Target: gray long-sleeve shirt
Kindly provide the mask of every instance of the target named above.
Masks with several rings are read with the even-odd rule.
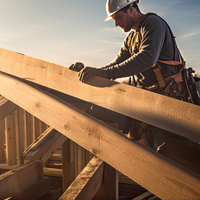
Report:
[[[123,45],[119,53],[114,61],[105,67],[108,71],[108,77],[112,79],[136,75],[139,81],[141,86],[151,86],[157,82],[155,74],[152,67],[158,60],[171,61],[180,61],[180,54],[175,42],[173,44],[173,39],[170,33],[169,27],[163,19],[156,15],[150,15],[144,19],[140,25],[139,29],[130,33],[125,40]],[[174,66],[163,64],[161,62],[161,71],[164,78],[170,76],[179,72],[181,66]]]

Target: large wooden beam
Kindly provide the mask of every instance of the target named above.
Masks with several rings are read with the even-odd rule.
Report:
[[[83,200],[92,199],[96,193],[99,189],[102,183],[103,173],[103,168],[104,164],[103,161],[96,157],[94,157],[83,170],[78,176],[72,183],[70,186],[59,199],[60,200]]]
[[[14,196],[15,195],[29,187],[33,184],[37,182],[43,178],[43,168],[42,161],[33,161],[35,162],[30,162],[24,165],[14,169],[1,175],[0,178],[0,199],[3,199]]]
[[[72,106],[61,99],[54,98],[17,79],[5,74],[0,73],[0,89],[4,94],[8,98],[15,103],[46,123],[47,124],[66,136],[70,139],[83,147],[104,161],[136,182],[140,185],[160,198],[175,199],[180,198],[184,199],[193,198],[200,198],[200,176],[187,169],[173,161],[170,160],[146,147],[128,139],[119,131]],[[11,95],[15,92],[15,96]]]
[[[134,118],[155,126],[197,141],[200,141],[200,126],[199,122],[200,114],[200,106],[197,106],[148,91],[123,84],[119,84],[116,82],[107,80],[100,77],[96,77],[89,79],[85,85],[79,81],[78,82],[77,72],[70,71],[67,67],[58,65],[21,54],[0,48],[0,71],[10,74],[59,91],[78,98],[118,112],[130,117]]]
[[[4,97],[0,95],[0,121],[9,115],[13,112],[18,108],[18,106],[10,101]]]

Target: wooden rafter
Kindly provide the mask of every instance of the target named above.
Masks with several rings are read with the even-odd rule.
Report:
[[[96,157],[94,157],[83,170],[73,182],[70,186],[63,194],[59,200],[63,200],[86,199],[92,199],[96,193],[99,189],[102,183],[103,173],[103,161]]]
[[[67,138],[63,135],[54,129],[50,127],[33,143],[23,154],[24,158],[24,159],[31,160],[42,160],[45,164],[47,161],[58,148],[64,143]]]

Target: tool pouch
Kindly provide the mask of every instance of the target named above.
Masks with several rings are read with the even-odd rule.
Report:
[[[153,91],[162,94],[191,103],[198,105],[200,105],[200,79],[196,77],[193,77],[192,73],[196,72],[191,68],[185,68],[185,61],[182,63],[175,61],[163,61],[159,60],[158,62],[159,62],[170,65],[183,65],[183,66],[180,71],[176,74],[166,78],[163,78],[161,71],[160,72],[161,68],[159,64],[160,63],[156,63],[156,68],[152,71],[154,71],[158,82],[159,83],[154,85],[157,86]]]
[[[190,68],[183,70],[183,76],[185,80],[184,82],[186,87],[187,87],[188,91],[190,92],[193,103],[197,105],[200,105],[200,78],[196,77],[195,77],[191,74],[196,72],[190,67]]]

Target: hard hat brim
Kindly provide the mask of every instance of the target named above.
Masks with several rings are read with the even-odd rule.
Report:
[[[110,13],[108,17],[104,20],[105,22],[111,20],[113,15],[119,11],[121,10],[117,10],[117,11]]]
[[[106,22],[112,19],[112,16],[108,16],[104,21]]]

